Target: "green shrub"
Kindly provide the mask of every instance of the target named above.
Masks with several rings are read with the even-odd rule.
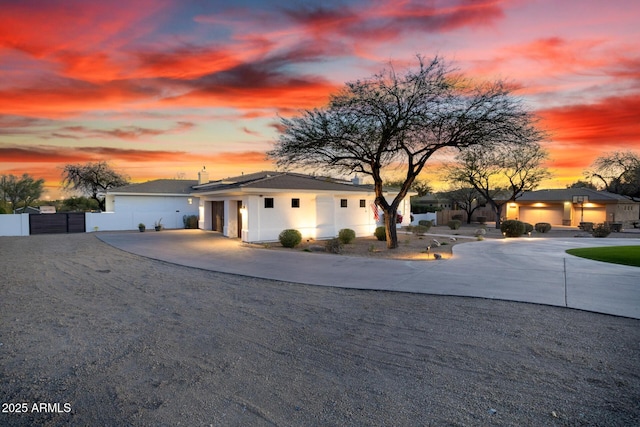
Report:
[[[592,232],[594,227],[594,223],[592,222],[580,222],[579,228],[587,232]]]
[[[525,223],[517,220],[506,220],[501,223],[501,230],[506,237],[520,237],[525,231]]]
[[[281,232],[279,236],[279,240],[283,247],[292,248],[296,246],[301,242],[302,238],[301,234],[298,230],[292,229],[286,229]]]
[[[332,238],[334,239],[327,240],[325,243],[325,249],[326,251],[331,253],[338,254],[342,253],[343,248],[343,244],[340,238]]]
[[[551,224],[543,222],[541,222],[535,224],[535,230],[540,233],[546,233],[550,231],[552,227]]]
[[[427,231],[426,229],[427,233],[432,226],[433,226],[433,222],[430,220],[421,220],[418,222],[419,226],[420,226],[426,227]]]
[[[352,242],[356,237],[356,235],[355,231],[351,229],[345,228],[346,229],[341,229],[338,234],[338,238],[341,243],[344,244],[348,244]]]
[[[452,220],[450,220],[447,224],[450,229],[455,230],[459,229],[462,223],[460,220],[454,219]]]
[[[420,225],[413,227],[413,230],[412,230],[415,235],[421,235],[426,233],[429,231],[429,227],[423,226],[424,225]]]
[[[379,226],[381,227],[377,227],[374,232],[374,236],[380,241],[386,241],[386,230],[384,226]]]
[[[485,216],[478,216],[475,220],[481,224],[485,224],[487,220],[487,217]]]
[[[525,229],[524,233],[531,233],[533,231],[534,227],[532,224],[525,222],[524,223]]]
[[[608,236],[611,232],[610,228],[607,224],[601,223],[597,224],[593,227],[592,232],[593,237],[603,238]]]
[[[184,215],[183,217],[183,221],[185,229],[197,229],[198,227],[198,216],[196,215]]]

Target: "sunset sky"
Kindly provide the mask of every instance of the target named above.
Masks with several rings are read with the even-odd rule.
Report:
[[[264,156],[277,138],[278,115],[288,116],[300,109],[325,105],[329,94],[348,81],[370,76],[391,61],[398,65],[415,63],[415,55],[442,55],[469,76],[485,79],[507,79],[522,88],[519,93],[540,116],[553,138],[545,144],[552,155],[548,165],[555,177],[544,183],[545,188],[563,187],[577,180],[596,157],[615,150],[640,150],[640,4],[637,0],[414,0],[274,1],[164,0],[108,1],[78,0],[0,0],[0,174],[29,175],[46,179],[49,197],[56,198],[64,164],[105,160],[136,182],[159,178],[195,178],[204,164],[212,179],[275,168]]]

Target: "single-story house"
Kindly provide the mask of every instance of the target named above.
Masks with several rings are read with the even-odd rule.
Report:
[[[233,177],[205,183],[204,170],[200,175],[201,184],[194,186],[192,195],[200,199],[200,229],[219,231],[227,237],[237,237],[246,242],[256,242],[277,241],[281,231],[292,228],[299,230],[304,238],[322,239],[336,237],[340,229],[352,228],[358,236],[372,235],[376,226],[382,224],[382,215],[374,204],[375,193],[372,185],[362,185],[356,177],[352,182],[295,173],[266,171]],[[403,217],[403,226],[410,223],[410,197],[406,197],[399,210]],[[385,197],[391,198],[396,195],[389,188]]]
[[[578,226],[582,222],[605,223],[622,223],[624,227],[629,227],[640,219],[640,204],[618,194],[584,188],[569,188],[565,189],[554,189],[524,192],[516,201],[507,203],[503,215],[508,219],[516,219],[533,224],[540,222],[546,222],[553,225]]]
[[[290,228],[299,230],[304,238],[322,239],[335,237],[341,228],[352,228],[357,236],[372,235],[376,226],[383,224],[382,212],[374,205],[375,193],[372,185],[362,185],[357,178],[352,181],[347,181],[287,172],[266,171],[210,181],[208,172],[204,169],[198,173],[198,180],[162,179],[111,189],[106,196],[106,213],[113,213],[116,218],[105,225],[101,225],[100,229],[118,229],[116,224],[123,224],[121,229],[135,229],[139,221],[150,227],[161,218],[165,228],[183,228],[183,215],[199,215],[199,229],[217,231],[228,237],[239,238],[246,242],[262,242],[277,241],[281,231]],[[403,216],[402,226],[410,223],[410,202],[407,196],[398,210]],[[385,197],[395,197],[394,189],[387,189]]]

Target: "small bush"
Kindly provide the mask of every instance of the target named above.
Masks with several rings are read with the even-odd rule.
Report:
[[[377,227],[374,232],[374,236],[380,241],[386,241],[386,230],[384,226],[379,226],[381,227]]]
[[[546,233],[550,231],[552,227],[551,224],[543,222],[541,222],[535,224],[535,230],[540,233]]]
[[[346,229],[341,229],[338,234],[338,238],[341,243],[344,244],[348,244],[352,242],[356,237],[356,235],[355,231],[351,229],[345,228]]]
[[[532,224],[524,222],[525,229],[524,233],[531,233],[533,231],[534,227]]]
[[[594,227],[594,223],[592,222],[580,222],[579,228],[587,232],[592,232]]]
[[[454,219],[452,220],[450,220],[447,224],[450,229],[455,230],[459,229],[462,223],[460,220]]]
[[[501,230],[506,237],[520,237],[525,231],[525,223],[517,220],[506,220],[501,223]]]
[[[413,231],[414,234],[419,236],[420,235],[427,233],[429,231],[429,227],[428,227],[421,225],[417,225],[419,226],[415,226],[412,231]]]
[[[427,228],[427,232],[433,226],[433,222],[429,220],[421,220],[418,222],[419,226],[422,226]]]
[[[301,234],[298,230],[292,229],[286,229],[281,232],[279,236],[279,240],[282,246],[289,248],[293,248],[301,243],[302,238]]]
[[[487,217],[485,216],[479,216],[475,219],[481,224],[485,224],[487,220]]]
[[[592,232],[593,237],[603,238],[608,236],[611,232],[611,231],[610,227],[606,224],[600,223],[602,224],[597,224],[593,227]]]
[[[340,238],[332,238],[334,239],[327,240],[325,243],[325,249],[326,251],[331,253],[338,254],[342,253],[343,248],[343,244]]]
[[[183,221],[185,229],[197,229],[198,227],[198,216],[196,215],[184,215],[183,217]]]

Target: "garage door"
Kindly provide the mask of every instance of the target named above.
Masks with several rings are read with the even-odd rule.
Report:
[[[577,222],[580,222],[582,216],[584,218],[584,222],[602,223],[606,221],[606,209],[603,207],[585,207],[582,215],[581,208],[577,207],[574,212],[574,218],[576,218]]]
[[[519,212],[519,219],[524,222],[535,224],[539,222],[546,222],[555,225],[562,225],[563,221],[563,207],[520,207]]]

